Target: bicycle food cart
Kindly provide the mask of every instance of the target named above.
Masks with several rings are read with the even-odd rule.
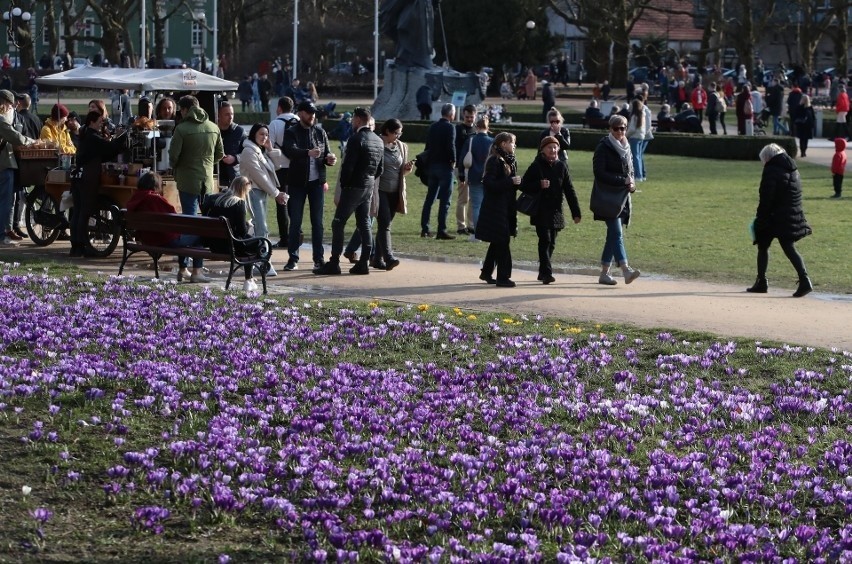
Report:
[[[86,245],[90,254],[103,257],[109,256],[117,246],[120,236],[120,228],[116,216],[118,209],[125,207],[136,188],[137,173],[144,168],[160,169],[164,177],[164,195],[178,209],[179,203],[175,183],[166,175],[168,143],[162,149],[157,147],[156,141],[161,131],[174,128],[174,121],[157,121],[158,129],[150,131],[131,131],[130,163],[103,163],[97,206],[88,220],[89,234]],[[100,90],[125,89],[156,93],[195,94],[211,118],[215,120],[215,94],[237,90],[237,83],[225,80],[190,69],[141,69],[82,67],[35,79],[38,84],[56,88],[59,94],[63,89],[80,88]],[[60,206],[63,193],[71,189],[67,160],[62,167],[56,150],[24,150],[19,153],[22,184],[37,186],[27,195],[25,220],[28,233],[35,245],[45,246],[54,242],[68,225],[68,221]]]

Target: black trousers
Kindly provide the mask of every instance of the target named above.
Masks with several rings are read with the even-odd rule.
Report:
[[[496,265],[497,271],[497,280],[501,281],[510,280],[512,272],[512,261],[510,247],[510,241],[502,242],[491,242],[487,250],[486,256],[483,262],[482,272],[490,276],[494,271]]]
[[[555,249],[555,244],[558,232],[556,229],[542,226],[536,226],[536,231],[538,238],[539,274],[540,278],[552,276],[552,266],[551,262],[553,253]]]
[[[378,226],[377,229],[375,247],[375,255],[378,260],[390,261],[394,259],[391,241],[391,225],[395,216],[400,196],[399,192],[390,192],[378,191],[379,199],[377,222]]]
[[[70,226],[70,237],[72,245],[82,248],[88,239],[88,219],[94,210],[97,197],[97,187],[90,186],[86,186],[82,179],[71,183],[71,191],[73,199],[73,206],[71,211]]]
[[[779,244],[796,271],[800,280],[806,278],[808,274],[803,260],[795,248],[793,239],[779,238]],[[769,256],[769,248],[773,239],[758,241],[757,266],[757,274],[759,278],[765,278],[768,266]]]
[[[332,239],[331,258],[332,262],[337,262],[344,249],[344,227],[349,218],[354,214],[357,228],[360,234],[362,245],[361,262],[368,263],[372,250],[372,237],[370,229],[369,214],[372,192],[372,187],[364,188],[342,188],[340,200],[337,206],[332,224]]]
[[[844,175],[840,174],[833,174],[833,183],[835,194],[841,194],[842,190],[842,186]]]

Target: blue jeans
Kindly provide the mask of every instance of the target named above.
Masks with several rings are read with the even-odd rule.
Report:
[[[789,130],[781,121],[779,115],[773,115],[773,134],[776,135],[780,134],[787,135],[789,134]]]
[[[190,247],[205,248],[204,242],[203,242],[201,237],[195,235],[181,234],[178,238],[174,240],[167,246],[176,248],[183,247]],[[193,268],[203,268],[203,258],[198,258],[192,257]],[[188,261],[187,257],[178,257],[178,260],[180,268],[186,268],[188,265]]]
[[[14,197],[14,169],[5,169],[0,172],[0,219],[3,223],[3,231],[0,235],[0,238],[5,237],[5,232],[11,228]]]
[[[288,204],[290,215],[290,229],[288,237],[288,249],[290,260],[298,263],[299,257],[300,235],[306,200],[310,207],[311,239],[314,263],[323,262],[324,257],[323,236],[323,217],[324,195],[322,185],[319,180],[308,182],[306,186],[289,185],[288,189],[290,197]]]
[[[254,236],[268,238],[269,233],[267,223],[267,193],[262,190],[252,188],[249,192],[249,203],[251,210],[254,228]]]
[[[440,200],[438,215],[438,232],[445,232],[447,228],[447,218],[451,203],[453,176],[453,170],[449,163],[443,164],[430,165],[428,171],[428,185],[427,194],[425,199],[421,217],[421,228],[422,232],[430,232],[429,224],[432,206],[436,198]]]
[[[627,255],[623,240],[622,223],[620,218],[605,220],[607,228],[606,240],[602,255],[601,261],[602,265],[607,266],[611,265],[614,259],[618,265],[627,262]]]
[[[469,227],[475,227],[477,223],[484,195],[484,186],[479,182],[478,184],[470,184],[469,190],[472,212],[472,225]]]
[[[201,195],[192,194],[180,191],[178,191],[179,198],[181,205],[183,215],[198,215],[200,211],[200,205]],[[183,268],[187,266],[187,257],[178,256],[178,262],[180,267]],[[193,267],[196,268],[203,266],[203,260],[197,259],[193,259]],[[193,245],[174,245],[177,246],[195,246]],[[198,246],[204,246],[202,243]],[[196,260],[199,263],[196,265]]]
[[[372,187],[364,188],[343,188],[335,213],[332,225],[332,236],[331,261],[338,261],[344,246],[344,229],[346,223],[353,213],[355,214],[357,228],[362,245],[361,262],[367,263],[372,251],[372,239],[369,214],[372,192]]]
[[[641,159],[641,146],[644,141],[630,138],[628,141],[631,150],[634,173],[634,178],[637,179],[643,178]]]

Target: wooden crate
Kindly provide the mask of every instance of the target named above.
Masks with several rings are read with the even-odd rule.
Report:
[[[47,173],[57,165],[57,160],[55,156],[48,159],[22,159],[18,161],[20,185],[25,186],[44,185],[47,177]]]

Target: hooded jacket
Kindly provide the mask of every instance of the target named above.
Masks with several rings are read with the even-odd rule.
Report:
[[[189,194],[200,195],[214,191],[215,186],[213,168],[224,156],[223,142],[219,127],[208,119],[207,113],[199,107],[192,107],[176,126],[169,150],[169,156],[178,190]]]
[[[845,153],[847,145],[846,140],[838,137],[834,139],[835,149],[835,154],[832,160],[831,170],[832,174],[844,175],[847,162],[847,158]]]
[[[785,153],[781,153],[769,160],[764,167],[759,190],[759,203],[756,214],[755,227],[756,241],[765,243],[773,238],[799,240],[813,232],[805,219],[802,207],[801,179],[795,161]]]

